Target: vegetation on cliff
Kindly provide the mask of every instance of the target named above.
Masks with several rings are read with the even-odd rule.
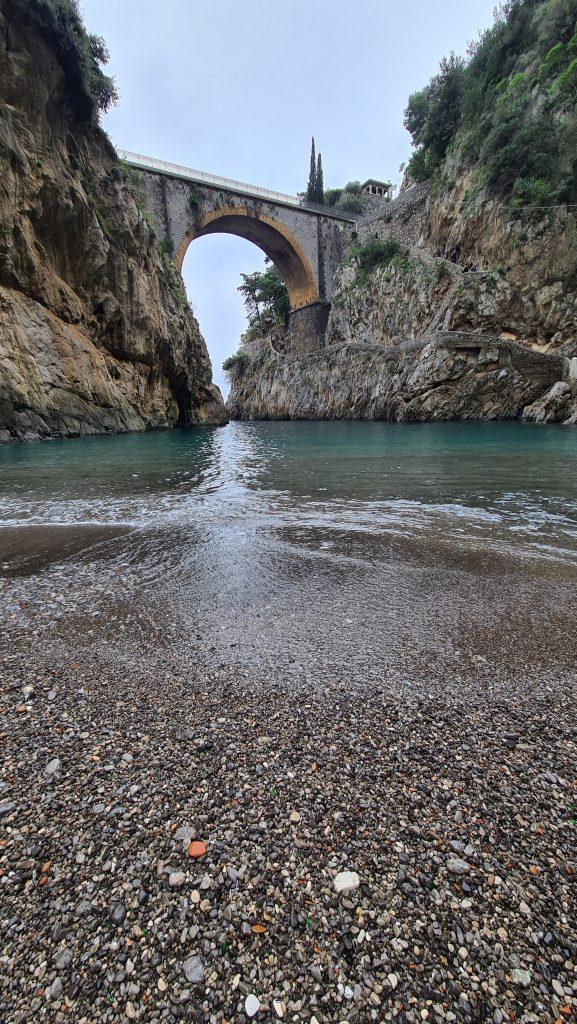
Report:
[[[507,198],[512,197],[517,205],[541,206],[577,200],[577,0],[507,0],[497,11],[495,24],[470,45],[467,61],[453,55],[442,61],[438,75],[423,89],[410,97],[404,121],[416,147],[408,171],[419,181],[430,177],[448,155],[459,163],[476,164],[479,185]]]
[[[290,303],[286,286],[275,266],[267,260],[268,265],[264,272],[257,272],[250,274],[242,274],[242,283],[238,288],[244,299],[248,322],[248,334],[260,336],[276,323],[284,323],[290,308]]]
[[[324,197],[323,170],[322,165],[322,156],[320,152],[316,157],[315,142],[314,137],[312,139],[309,176],[306,190],[304,197],[307,201],[323,205]]]
[[[13,13],[26,21],[47,40],[54,50],[63,69],[68,89],[68,99],[76,115],[83,120],[97,119],[99,113],[105,111],[117,98],[114,82],[102,69],[109,59],[106,44],[101,37],[87,32],[80,13],[77,0],[12,0]]]
[[[350,181],[342,188],[329,189],[324,192],[324,202],[326,205],[333,206],[344,211],[354,213],[362,213],[364,209],[363,205],[361,185],[359,181]]]
[[[242,283],[238,289],[243,295],[248,323],[247,329],[243,337],[244,343],[263,337],[276,326],[286,324],[290,306],[290,302],[286,286],[275,266],[267,259],[267,266],[264,272],[255,272],[251,274],[242,274]],[[223,369],[229,376],[233,380],[241,376],[249,360],[241,345],[240,349],[224,361]]]
[[[369,276],[374,270],[386,267],[393,263],[403,266],[408,265],[408,255],[397,240],[392,238],[383,240],[373,237],[363,244],[355,245],[349,249],[343,261],[343,265],[351,265],[356,268],[354,286],[360,286],[364,284]]]

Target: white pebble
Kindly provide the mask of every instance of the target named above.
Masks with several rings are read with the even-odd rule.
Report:
[[[356,872],[344,871],[337,874],[334,880],[334,887],[337,893],[345,893],[357,889],[360,885],[360,880],[359,876]]]
[[[255,1016],[258,1012],[260,1008],[260,1000],[253,994],[251,993],[246,996],[245,1002],[245,1011],[247,1016],[251,1018]]]

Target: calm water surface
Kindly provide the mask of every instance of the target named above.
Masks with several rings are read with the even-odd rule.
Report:
[[[392,425],[379,423],[234,423],[226,427],[12,446],[0,449],[0,571],[6,579],[58,571],[70,594],[81,567],[100,579],[113,564],[117,573],[128,572],[169,597],[174,614],[185,615],[186,628],[208,638],[213,649],[249,660],[279,657],[362,662],[404,657],[406,648],[484,651],[489,647],[535,649],[534,657],[557,658],[573,650],[577,553],[577,429],[503,424]]]
[[[418,535],[433,529],[475,541],[486,537],[497,546],[514,545],[527,553],[574,559],[577,539],[577,429],[503,424],[392,425],[377,423],[234,423],[223,429],[205,429],[11,446],[0,449],[0,525],[33,524],[128,524],[134,526],[202,525],[211,531],[223,528],[253,535],[278,527],[321,528],[326,531],[353,530],[380,534],[384,531]]]

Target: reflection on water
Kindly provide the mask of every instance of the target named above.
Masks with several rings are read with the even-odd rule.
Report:
[[[378,423],[234,423],[223,429],[204,429],[15,446],[0,450],[0,524],[108,524],[140,526],[202,526],[221,540],[228,531],[254,537],[264,530],[311,529],[416,535],[425,531],[505,547],[513,545],[541,555],[574,557],[577,535],[577,431],[561,428],[537,428],[514,424],[393,425]]]
[[[9,601],[66,610],[65,622],[75,608],[92,619],[119,622],[118,602],[138,602],[145,618],[159,614],[161,635],[174,625],[179,644],[198,645],[199,658],[264,669],[266,675],[337,671],[377,678],[392,664],[403,675],[413,657],[429,680],[435,658],[461,672],[461,654],[491,656],[517,673],[574,660],[576,624],[574,593],[577,558],[577,430],[507,424],[390,425],[379,423],[251,423],[183,431],[14,446],[0,451],[0,577],[4,575]]]

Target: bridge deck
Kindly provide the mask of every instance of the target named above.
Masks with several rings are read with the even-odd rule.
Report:
[[[356,224],[357,218],[354,214],[335,209],[334,207],[300,201],[298,197],[277,192],[235,180],[204,172],[118,149],[118,156],[126,164],[131,167],[182,179],[197,184],[202,184],[229,191],[315,214]]]

